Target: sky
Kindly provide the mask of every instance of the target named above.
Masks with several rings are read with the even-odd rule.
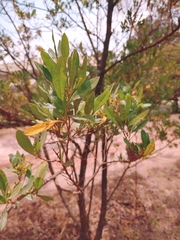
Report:
[[[32,43],[30,43],[34,45],[39,45],[46,50],[50,49],[48,48],[53,48],[52,35],[52,31],[54,32],[55,40],[57,44],[60,38],[60,31],[58,32],[53,26],[49,26],[49,28],[43,29],[42,38],[41,40],[36,40]],[[70,41],[74,43],[78,43],[83,42],[85,45],[87,41],[88,42],[87,36],[83,34],[83,33],[80,29],[74,28],[72,27],[65,31]],[[17,43],[18,39],[17,34],[14,30],[11,23],[7,20],[6,16],[3,16],[1,12],[0,11],[0,24],[1,28],[5,27],[5,31],[9,32],[13,38]],[[39,1],[35,1],[37,20],[38,25],[41,21],[42,25],[46,20],[45,15],[46,15],[46,11],[40,10],[45,8],[43,4],[43,0],[37,0]],[[15,24],[18,20],[13,11],[12,7],[9,7],[10,5],[9,1],[7,1],[7,6],[8,12],[12,18]],[[117,13],[114,18],[114,28],[118,28],[119,23],[123,20],[123,15],[119,16]],[[104,21],[103,19],[102,24],[102,25],[98,24],[99,32],[99,37],[103,36],[105,34]],[[90,21],[95,25],[95,20],[96,20],[93,14],[94,13],[86,12],[89,16]],[[123,7],[124,11],[126,10],[130,3],[132,3],[132,0],[124,0],[124,4]],[[117,44],[115,41],[111,41],[110,48],[110,50],[114,50],[116,48]],[[121,36],[121,45],[126,42],[127,38],[125,34]],[[102,45],[101,41],[99,41],[96,46],[97,46],[98,50],[102,51]],[[145,16],[147,16],[147,12],[145,6],[143,6],[141,12]],[[119,35],[123,34],[119,32],[117,38],[120,38]],[[26,0],[26,2],[30,2],[34,0]],[[101,13],[99,13],[99,20],[101,17]],[[100,0],[103,2],[107,3],[106,2],[105,0]],[[23,0],[19,0],[19,2],[23,2]],[[21,45],[18,45],[19,48],[21,48]],[[88,50],[86,50],[87,52],[88,54]]]
[[[14,28],[13,25],[7,17],[0,11],[0,30],[1,30],[8,33],[17,44],[19,39],[17,33]],[[34,40],[32,44],[35,46],[38,45],[47,50],[50,48],[53,48],[52,35],[52,31],[54,30],[52,27],[48,29],[43,29],[42,34],[42,38],[40,39]],[[43,0],[37,0],[39,1],[35,1],[35,6],[40,9],[36,9],[37,20],[38,24],[41,22],[43,23],[45,18],[45,11],[41,10],[40,11],[41,7],[42,9],[44,8],[43,4]],[[18,19],[15,14],[13,8],[12,8],[10,3],[7,3],[6,10],[8,10],[8,13],[12,19],[16,26],[18,26],[20,25]],[[54,36],[57,43],[59,41],[59,37],[56,33],[56,31],[54,31]],[[12,60],[10,58],[6,58],[7,63],[8,62]],[[18,45],[19,49],[21,49],[21,47],[22,46]],[[31,2],[29,0],[25,2]],[[24,2],[20,0],[19,2]]]

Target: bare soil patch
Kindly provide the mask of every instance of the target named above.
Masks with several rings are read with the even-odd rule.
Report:
[[[103,234],[103,240],[111,240],[124,239],[152,240],[156,239],[161,240],[169,239],[174,240],[180,240],[180,234],[180,159],[170,166],[172,167],[159,169],[155,168],[149,169],[146,177],[133,171],[125,179],[122,184],[118,189],[109,204],[106,219],[106,225]],[[7,226],[0,234],[1,240],[50,240],[71,240],[79,239],[78,228],[72,221],[57,194],[54,194],[54,201],[46,202],[36,199],[30,202],[25,200],[21,203],[19,208],[10,212]],[[95,188],[95,197],[91,214],[92,233],[94,233],[97,225],[99,209],[100,186],[97,184]],[[66,194],[66,199],[71,207],[75,212],[78,220],[78,214],[76,202],[76,196]],[[110,179],[110,189],[118,179],[118,175]]]
[[[106,225],[103,232],[103,240],[157,240],[179,240],[180,238],[180,148],[166,148],[151,158],[146,160],[135,169],[131,170],[115,193],[112,199],[109,203],[106,218]],[[9,215],[7,226],[0,234],[0,240],[7,240],[74,240],[79,239],[79,230],[68,214],[64,206],[56,192],[53,182],[43,190],[45,194],[54,195],[54,200],[49,202],[45,202],[36,198],[32,201],[24,200],[20,203],[20,207],[11,211]],[[22,152],[15,139],[15,130],[0,132],[0,163],[1,169],[8,165],[8,154],[14,153],[18,150]],[[94,235],[98,220],[98,215],[100,207],[100,187],[98,182],[95,187],[95,197],[93,203],[90,220],[92,228],[92,235]],[[114,166],[109,172],[109,190],[117,182],[122,170]],[[79,217],[76,201],[76,195],[65,194],[66,200],[75,214],[77,221]],[[25,155],[36,164],[37,160],[29,156]],[[156,143],[157,149],[162,147],[160,143]],[[9,180],[13,182],[13,176],[9,175]],[[89,195],[87,192],[87,200],[89,200]]]

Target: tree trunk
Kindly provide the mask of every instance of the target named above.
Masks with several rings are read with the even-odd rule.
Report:
[[[102,169],[102,174],[101,191],[101,209],[100,216],[98,224],[98,226],[94,240],[100,240],[102,236],[102,232],[105,224],[106,224],[106,218],[105,220],[107,208],[107,155],[106,140],[105,131],[103,131],[102,140],[102,158],[103,162]]]
[[[102,54],[101,62],[98,70],[100,71],[99,77],[99,81],[96,87],[96,92],[95,90],[96,95],[99,95],[103,90],[104,83],[104,79],[106,63],[109,51],[109,44],[112,33],[111,29],[112,27],[112,18],[113,10],[115,5],[113,0],[109,0],[108,3],[107,21],[106,26],[106,38],[105,36],[104,46]]]
[[[85,193],[84,192],[80,192],[78,196],[79,197],[78,202],[79,209],[80,215],[81,230],[80,235],[80,239],[83,240],[89,240],[92,238],[90,237],[89,220],[86,211],[85,197]],[[87,158],[90,151],[89,147],[91,142],[91,133],[87,133],[86,138],[84,149],[84,150],[81,157],[81,165],[79,177],[79,187],[82,188],[84,187],[85,180],[85,176],[87,164]]]

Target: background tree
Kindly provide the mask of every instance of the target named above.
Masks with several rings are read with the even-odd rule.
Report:
[[[155,73],[156,68],[155,66],[160,58],[162,48],[174,41],[177,41],[180,24],[176,11],[179,8],[178,1],[158,1],[119,1],[115,0],[103,1],[50,1],[44,1],[44,7],[38,8],[35,4],[31,3],[15,1],[11,2],[1,1],[1,10],[2,16],[6,17],[13,27],[18,41],[2,27],[0,49],[3,60],[6,66],[6,71],[2,72],[9,74],[9,83],[11,82],[15,88],[20,90],[25,98],[27,103],[33,99],[36,104],[31,103],[30,105],[23,108],[27,115],[28,109],[32,114],[31,119],[35,122],[35,116],[42,121],[49,119],[55,121],[57,110],[51,117],[48,111],[48,106],[50,100],[46,98],[49,85],[44,86],[42,80],[46,78],[51,79],[51,74],[55,75],[52,60],[56,61],[60,64],[56,58],[60,53],[58,50],[63,48],[55,48],[55,52],[49,50],[52,61],[47,56],[43,58],[45,67],[50,71],[45,70],[43,66],[37,64],[41,71],[43,70],[45,77],[38,73],[34,66],[33,60],[36,56],[34,49],[40,50],[43,48],[35,44],[36,37],[40,38],[42,32],[49,28],[57,33],[61,35],[63,31],[67,31],[67,34],[77,36],[71,38],[71,45],[76,47],[83,54],[88,52],[88,69],[90,73],[90,77],[94,75],[99,75],[99,80],[96,86],[94,95],[89,96],[86,100],[90,104],[92,99],[97,102],[101,99],[109,84],[114,83],[114,89],[118,86],[119,95],[117,101],[126,101],[126,106],[121,106],[121,116],[116,118],[114,114],[114,109],[105,108],[105,112],[110,121],[118,125],[126,135],[125,129],[127,121],[131,120],[128,126],[132,131],[135,131],[137,118],[134,117],[142,110],[138,102],[142,95],[142,90],[136,91],[137,86],[136,82],[140,80],[146,85],[150,76],[146,76],[147,71],[151,70]],[[105,222],[106,207],[108,202],[107,191],[107,155],[103,155],[107,148],[107,136],[104,132],[108,129],[102,129],[97,139],[96,150],[101,143],[102,163],[102,180],[101,184],[102,198],[101,212],[96,235],[96,239],[100,239]],[[79,190],[84,187],[85,173],[87,166],[87,159],[92,135],[87,132],[83,137],[85,138],[83,151],[79,150],[81,161],[80,180],[78,183]],[[90,239],[90,233],[88,221],[88,216],[85,210],[84,195],[78,193],[79,199],[82,239]],[[133,162],[143,156],[147,146],[147,142],[145,140],[145,146],[131,143],[128,138],[125,138],[129,160]],[[20,70],[20,72],[11,73],[6,62],[8,56],[15,64]],[[53,102],[56,96],[49,96],[53,103],[58,110],[65,111],[62,107],[62,102]],[[38,18],[37,12],[40,10],[46,12],[45,21],[41,22]],[[75,106],[79,107],[72,110],[75,112],[81,109],[79,101],[75,101],[70,107]],[[33,87],[29,80],[34,78],[37,82],[38,87]],[[136,99],[138,107],[134,107],[133,95]],[[3,85],[5,90],[10,89],[10,85]],[[89,111],[88,104],[86,104],[85,113]],[[83,44],[79,41],[78,36],[83,39]],[[31,67],[30,72],[27,67],[27,62]],[[64,135],[65,139],[61,144],[64,148],[63,142],[66,142],[66,135]],[[58,91],[57,86],[53,86],[55,91]],[[14,17],[9,13],[12,9]],[[35,143],[31,148],[38,147]],[[2,112],[7,121],[7,115]],[[66,120],[69,120],[69,111]],[[79,84],[72,85],[73,88]],[[46,61],[50,61],[50,66]],[[158,68],[158,73],[162,71]],[[135,92],[130,92],[132,88]],[[36,93],[41,91],[41,95]],[[116,98],[115,94],[112,98]],[[85,97],[83,94],[83,101]]]
[[[71,32],[72,39],[71,43],[77,48],[79,45],[80,50],[86,49],[90,58],[91,63],[96,67],[100,77],[96,92],[100,93],[103,87],[104,82],[104,78],[109,71],[116,66],[120,69],[123,62],[136,55],[143,55],[148,50],[152,49],[153,55],[160,48],[172,41],[172,37],[177,40],[179,27],[178,14],[179,5],[178,1],[170,1],[162,0],[157,3],[156,1],[147,1],[143,0],[137,1],[119,1],[115,0],[105,1],[59,1],[45,0],[41,8],[37,7],[35,2],[25,1],[24,2],[16,1],[11,2],[1,1],[1,15],[5,21],[8,21],[13,28],[12,35],[1,25],[1,59],[8,55],[21,70],[25,70],[27,62],[32,67],[31,77],[37,79],[36,72],[32,61],[37,55],[34,48],[41,48],[31,42],[40,37],[42,33],[46,29],[50,28],[50,31],[55,30],[57,34],[61,35],[63,31]],[[43,13],[44,18],[41,20],[38,14]],[[79,43],[83,38],[83,46]],[[16,34],[17,41],[12,37]],[[25,61],[24,65],[20,59]],[[110,57],[113,52],[113,58]],[[21,48],[18,51],[20,44]],[[12,18],[12,11],[14,13]],[[107,61],[109,58],[110,62]]]
[[[6,69],[0,71],[9,75],[9,87],[2,82],[1,115],[3,125],[26,123],[30,123],[28,118],[20,115],[12,105],[12,100],[19,102],[18,97],[11,93],[10,86],[14,86],[21,93],[21,98],[24,104],[31,100],[33,96],[38,96],[29,79],[40,80],[33,63],[33,59],[38,56],[38,50],[42,49],[40,42],[41,37],[47,30],[50,32],[54,31],[57,35],[61,35],[65,31],[71,36],[70,41],[71,45],[80,51],[83,55],[88,52],[88,70],[92,76],[100,75],[99,82],[95,90],[96,94],[100,94],[106,84],[114,83],[123,85],[125,82],[133,86],[140,80],[143,86],[149,88],[144,91],[144,95],[147,101],[152,103],[152,108],[157,108],[162,100],[172,98],[174,90],[180,87],[179,79],[172,81],[168,76],[173,75],[177,71],[178,63],[178,59],[175,64],[171,64],[171,68],[166,67],[166,71],[162,71],[159,62],[161,62],[161,66],[167,66],[167,58],[161,57],[163,48],[171,47],[171,53],[179,50],[175,45],[179,40],[179,2],[166,0],[156,1],[135,0],[123,1],[112,0],[108,1],[59,1],[45,0],[38,6],[36,2],[28,1],[12,1],[14,2],[1,1],[1,15],[5,22],[10,26],[11,32],[7,31],[3,24],[1,27],[1,37],[0,45],[1,59],[5,63]],[[21,72],[17,72],[12,74],[6,63],[10,58]],[[3,104],[8,95],[9,103],[8,113]],[[169,87],[165,89],[164,83],[168,80]]]

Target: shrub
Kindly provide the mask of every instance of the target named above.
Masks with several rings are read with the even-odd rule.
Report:
[[[46,81],[40,81],[38,86],[39,96],[38,100],[33,100],[29,105],[30,110],[26,112],[31,118],[35,125],[31,126],[24,131],[18,130],[16,136],[19,145],[27,152],[43,160],[34,170],[32,163],[28,163],[24,155],[18,152],[14,155],[10,154],[10,161],[12,165],[11,171],[15,172],[18,176],[18,180],[14,186],[10,187],[6,176],[2,170],[0,172],[0,188],[1,192],[0,199],[1,203],[6,204],[0,220],[1,225],[1,229],[5,226],[7,219],[8,212],[23,198],[32,198],[34,194],[45,200],[52,200],[47,196],[43,196],[38,194],[39,189],[51,180],[54,180],[58,191],[67,210],[75,223],[79,226],[80,232],[80,238],[84,240],[91,239],[91,234],[89,221],[93,196],[94,183],[98,173],[101,172],[101,206],[99,219],[94,239],[101,239],[103,228],[105,224],[107,205],[111,199],[129,168],[135,164],[140,162],[154,152],[154,141],[151,141],[148,134],[143,129],[147,122],[145,119],[148,113],[147,105],[141,102],[143,91],[138,82],[132,90],[128,85],[121,86],[112,84],[105,89],[100,95],[96,96],[94,90],[98,82],[98,77],[90,79],[87,73],[87,60],[85,56],[81,65],[78,53],[75,49],[69,55],[69,44],[65,33],[57,48],[49,54],[44,51],[40,52],[44,64],[35,63],[37,67],[45,77]],[[77,203],[79,211],[79,221],[75,218],[63,196],[64,189],[56,183],[55,178],[62,174],[72,186],[72,190],[66,190],[77,195]],[[114,163],[124,165],[122,173],[120,173],[118,181],[114,188],[108,189],[108,167]],[[126,158],[120,154],[110,158],[112,144],[115,136],[122,134],[126,146],[127,154]],[[56,144],[53,148],[56,158],[51,160],[47,150],[47,146],[52,144]],[[133,136],[137,134],[141,130],[141,139],[137,143],[133,141]],[[91,160],[92,169],[91,176],[87,177],[88,164]],[[58,162],[59,168],[56,172],[53,166],[53,161]],[[87,193],[87,187],[90,187],[90,196],[88,200],[85,197]],[[50,178],[46,179],[46,174],[48,167],[51,174]],[[44,158],[42,153],[44,150]]]

